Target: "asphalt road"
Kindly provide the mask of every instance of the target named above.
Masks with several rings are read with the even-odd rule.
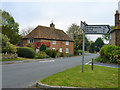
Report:
[[[49,76],[58,72],[60,72],[69,68],[72,67],[82,64],[82,56],[77,56],[77,57],[61,58],[53,59],[55,60],[44,62],[46,61],[33,62],[22,63],[10,64],[2,65],[2,88],[26,88],[34,83],[39,80]],[[85,63],[89,62],[92,58],[95,58],[99,55],[95,54],[85,54]]]

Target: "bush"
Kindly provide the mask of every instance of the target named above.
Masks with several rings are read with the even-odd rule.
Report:
[[[16,46],[10,43],[9,41],[10,41],[8,37],[5,35],[0,33],[0,40],[2,40],[2,53],[7,53],[5,52],[10,53],[16,53],[17,51]]]
[[[6,42],[6,46],[3,46],[2,51],[3,53],[7,53],[5,52],[10,53],[16,53],[17,51],[16,46],[10,43],[11,42]]]
[[[26,47],[30,47],[30,48],[34,49],[34,44],[32,43],[28,43],[27,42]]]
[[[46,58],[50,58],[50,56],[49,56],[44,52],[41,51],[39,52],[35,55],[36,60],[37,59],[41,59]]]
[[[82,55],[82,50],[78,50],[78,53]]]
[[[68,54],[62,52],[58,52],[56,56],[59,57],[64,57]]]
[[[75,50],[74,48],[74,55],[80,55],[81,54],[82,56],[82,50]]]
[[[99,57],[94,60],[96,61],[100,61],[98,62],[106,63],[108,61],[103,57]]]
[[[26,47],[18,47],[17,50],[18,56],[20,57],[33,58],[35,57],[35,52],[32,48]]]
[[[100,56],[105,58],[106,59],[111,63],[119,63],[120,57],[120,47],[118,46],[108,45],[106,45],[102,47],[100,51]]]
[[[40,51],[45,51],[46,49],[46,45],[44,44],[42,44],[40,48]]]
[[[44,52],[46,52],[46,54],[53,58],[55,58],[57,54],[57,51],[55,50],[48,49]]]

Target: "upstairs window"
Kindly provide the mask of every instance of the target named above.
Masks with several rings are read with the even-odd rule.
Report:
[[[69,45],[69,41],[66,41],[66,45]]]
[[[28,43],[34,43],[34,39],[28,39]]]
[[[56,41],[54,40],[53,39],[52,44],[56,44]]]

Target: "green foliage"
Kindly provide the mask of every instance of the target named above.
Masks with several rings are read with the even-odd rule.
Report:
[[[94,60],[96,61],[100,61],[98,62],[106,63],[108,61],[103,57],[99,57]]]
[[[101,48],[100,52],[100,56],[103,57],[109,61],[107,62],[114,63],[119,63],[120,59],[120,47],[118,46],[109,45],[105,45],[105,46]]]
[[[26,47],[18,47],[17,50],[18,56],[20,57],[33,58],[34,58],[35,54],[35,52],[32,48]]]
[[[46,52],[46,54],[53,58],[55,58],[57,54],[57,51],[55,50],[48,49],[44,52]]]
[[[80,55],[81,54],[82,56],[82,50],[74,50],[74,55]]]
[[[41,51],[39,52],[35,55],[36,60],[37,59],[41,59],[46,58],[50,58],[50,56],[49,56],[44,52]]]
[[[66,53],[61,52],[57,52],[57,55],[55,56],[60,57],[65,57],[66,55]]]
[[[40,51],[45,51],[46,49],[46,45],[44,44],[42,44],[40,48]]]
[[[101,39],[103,38],[97,38],[95,42],[95,51],[98,52],[99,52],[102,47],[104,44],[103,40]]]
[[[2,15],[0,17],[2,20],[2,24],[1,22],[2,26],[2,32],[4,35],[8,35],[6,36],[10,39],[10,43],[14,44],[18,44],[19,42],[22,38],[23,37],[19,35],[19,27],[18,23],[16,23],[14,19],[8,12],[4,11],[3,12],[0,8],[0,10],[2,13]]]
[[[83,35],[81,34],[79,34],[77,38],[76,40],[75,38],[75,42],[74,49],[76,50],[80,50],[78,49],[82,50],[83,40]],[[89,50],[88,49],[88,45],[89,47],[90,43],[85,35],[85,51]]]
[[[91,43],[89,47],[89,51],[90,53],[94,53],[95,49],[95,43],[93,43],[95,42]]]
[[[17,52],[16,46],[12,44],[9,42],[9,38],[5,35],[0,33],[0,34],[2,37],[0,37],[1,38],[3,39],[1,39],[2,41],[2,53],[7,53],[5,52],[9,53],[13,53]]]
[[[30,48],[34,49],[34,44],[32,43],[28,43],[27,42],[26,47],[30,47]]]

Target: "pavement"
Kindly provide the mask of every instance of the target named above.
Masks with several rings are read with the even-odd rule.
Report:
[[[94,61],[94,65],[101,66],[109,67],[120,68],[120,65],[116,64],[105,63],[101,63],[97,61]],[[85,63],[91,65],[92,63],[92,61],[87,62],[89,63]]]

